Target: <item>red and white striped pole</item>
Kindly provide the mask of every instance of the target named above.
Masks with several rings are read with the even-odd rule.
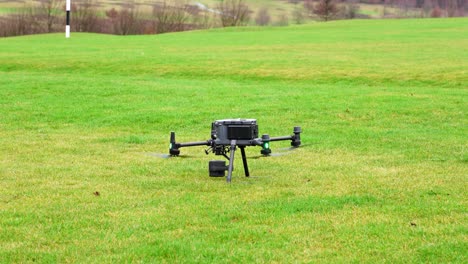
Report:
[[[66,33],[65,31],[66,38],[69,38],[70,36],[70,16],[71,4],[71,0],[66,0]]]

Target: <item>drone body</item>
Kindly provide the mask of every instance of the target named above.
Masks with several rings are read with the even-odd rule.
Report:
[[[263,134],[261,138],[258,137],[258,127],[256,119],[224,119],[212,122],[211,129],[211,139],[204,141],[184,143],[178,143],[175,139],[175,132],[171,132],[169,152],[170,156],[179,156],[181,147],[202,146],[206,146],[210,147],[205,152],[207,155],[210,151],[217,155],[222,155],[229,161],[229,165],[225,166],[225,161],[209,161],[209,172],[211,177],[224,177],[226,169],[228,171],[227,182],[231,182],[234,159],[234,155],[237,147],[241,149],[242,158],[244,167],[245,176],[250,177],[245,152],[245,147],[250,146],[262,146],[261,154],[268,157],[271,153],[270,142],[274,141],[291,140],[291,146],[298,147],[301,145],[300,135],[301,131],[301,127],[294,127],[292,136],[271,137],[267,134]],[[230,156],[227,155],[229,152]]]

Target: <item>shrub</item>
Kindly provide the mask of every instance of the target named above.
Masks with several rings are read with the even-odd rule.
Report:
[[[220,17],[222,27],[236,26],[240,26],[245,25],[249,22],[250,18],[250,12],[248,6],[241,0],[222,0],[217,6],[220,13],[219,15]]]
[[[436,18],[438,18],[442,16],[442,12],[441,10],[437,5],[436,7],[432,9],[431,13],[431,17]]]
[[[262,26],[268,25],[270,22],[271,18],[269,14],[268,9],[265,7],[261,7],[263,8],[260,8],[255,19],[256,24]]]
[[[304,10],[303,6],[299,5],[295,5],[295,6],[292,12],[292,18],[295,24],[303,24],[305,20],[306,19]]]
[[[101,32],[104,30],[98,26],[103,24],[99,23],[98,12],[93,1],[94,0],[83,0],[85,1],[78,2],[78,4],[72,6],[73,21],[72,26],[75,31],[82,32]]]
[[[156,33],[161,33],[183,31],[185,27],[189,20],[189,10],[190,6],[177,3],[173,6],[168,5],[164,0],[163,5],[157,5],[153,6],[153,17],[155,18],[154,25]]]
[[[339,10],[338,9],[336,3],[332,0],[320,0],[314,7],[314,13],[322,19],[322,20],[327,21],[333,19],[337,14]]]
[[[113,8],[107,11],[106,10],[106,15],[110,21],[112,26],[112,30],[114,34],[123,35],[137,34],[142,33],[143,30],[141,26],[141,21],[139,17],[140,15],[135,5],[131,4],[132,5],[126,5],[122,10],[118,11]]]

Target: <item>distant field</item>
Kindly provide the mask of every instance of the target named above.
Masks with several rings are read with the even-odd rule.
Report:
[[[276,0],[245,0],[244,2],[247,4],[252,12],[251,17],[251,22],[253,25],[257,13],[260,8],[267,8],[273,23],[277,22],[281,16],[287,16],[293,24],[293,12],[295,8],[303,9],[303,3],[301,2],[296,5],[288,1]],[[161,3],[164,1],[134,0],[136,1],[104,0],[95,0],[94,2],[97,7],[102,9],[119,8],[123,5],[131,3],[136,3],[139,7],[139,12],[151,12],[152,6],[156,3]],[[0,14],[15,13],[20,8],[32,3],[32,1],[22,0],[0,0]],[[367,15],[371,18],[379,18],[383,17],[383,5],[373,4],[359,4],[360,8],[358,13]],[[215,0],[201,0],[199,1],[189,1],[186,3],[193,5],[200,3],[212,9],[216,9],[219,1]],[[387,6],[385,11],[389,14],[397,14],[399,9]],[[180,1],[171,0],[167,0],[166,3],[180,3]],[[417,9],[409,12],[411,12],[419,14],[421,10]]]
[[[290,16],[295,6],[287,1],[273,0],[250,1],[244,1],[249,7],[252,12],[252,23],[254,24],[255,15],[259,8],[266,7],[272,17],[272,22],[276,21],[280,15],[285,15]],[[109,9],[114,8],[118,9],[124,5],[128,5],[130,3],[136,3],[140,12],[151,12],[153,4],[161,3],[164,1],[149,1],[145,0],[125,1],[101,0],[95,0],[94,3],[96,7],[106,10]],[[36,2],[19,0],[15,1],[9,0],[0,1],[0,14],[15,13],[17,9]],[[199,1],[187,1],[188,4],[195,5],[196,3],[200,3],[212,9],[216,9],[218,4],[218,0],[203,0]],[[181,1],[167,0],[166,3],[181,3]]]
[[[234,28],[145,36],[119,36],[73,33],[69,40],[62,34],[38,35],[0,39],[0,262],[53,262],[272,263],[356,262],[361,263],[466,263],[467,259],[468,83],[468,19],[421,19],[417,20],[396,20],[340,21],[282,28]],[[232,184],[227,185],[224,178],[208,178],[208,161],[219,157],[205,155],[202,148],[181,149],[192,158],[159,159],[150,154],[168,152],[169,131],[175,130],[179,141],[208,140],[212,120],[238,117],[258,119],[260,134],[289,135],[293,126],[302,125],[304,147],[281,157],[248,159],[253,178],[244,178],[239,154]],[[289,146],[287,142],[272,143],[273,153]],[[259,148],[249,148],[247,156],[258,156]]]
[[[254,9],[258,9],[258,7],[266,6],[274,10],[289,10],[294,5],[287,2],[288,1],[274,0],[257,0],[253,1],[245,0],[244,2]],[[163,0],[159,1],[139,0],[132,1],[106,0],[94,0],[94,3],[101,6],[118,6],[131,3],[135,3],[139,5],[146,6],[151,6],[156,3],[160,3],[164,2]],[[217,5],[219,1],[215,0],[186,1],[166,0],[166,3],[185,2],[189,4],[201,3],[209,7],[213,8]],[[19,6],[31,3],[35,1],[21,0],[0,0],[0,6]],[[70,0],[73,2],[75,0]]]

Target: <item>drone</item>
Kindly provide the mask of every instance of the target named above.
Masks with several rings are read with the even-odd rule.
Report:
[[[225,119],[212,122],[211,127],[211,139],[204,141],[182,143],[176,142],[175,135],[175,131],[170,133],[169,155],[176,157],[180,155],[180,148],[196,146],[206,146],[210,147],[204,151],[207,155],[211,152],[216,155],[220,155],[226,158],[230,162],[227,166],[225,160],[215,160],[209,161],[209,177],[225,177],[225,172],[228,170],[227,183],[231,183],[235,152],[238,146],[241,152],[245,175],[246,177],[250,176],[245,152],[245,148],[249,146],[259,146],[263,149],[259,150],[262,156],[271,156],[270,142],[279,141],[290,140],[293,148],[298,148],[301,144],[300,133],[301,135],[301,127],[297,126],[293,128],[293,134],[289,136],[271,137],[267,134],[263,134],[259,139],[258,134],[258,127],[256,119],[239,119]]]

